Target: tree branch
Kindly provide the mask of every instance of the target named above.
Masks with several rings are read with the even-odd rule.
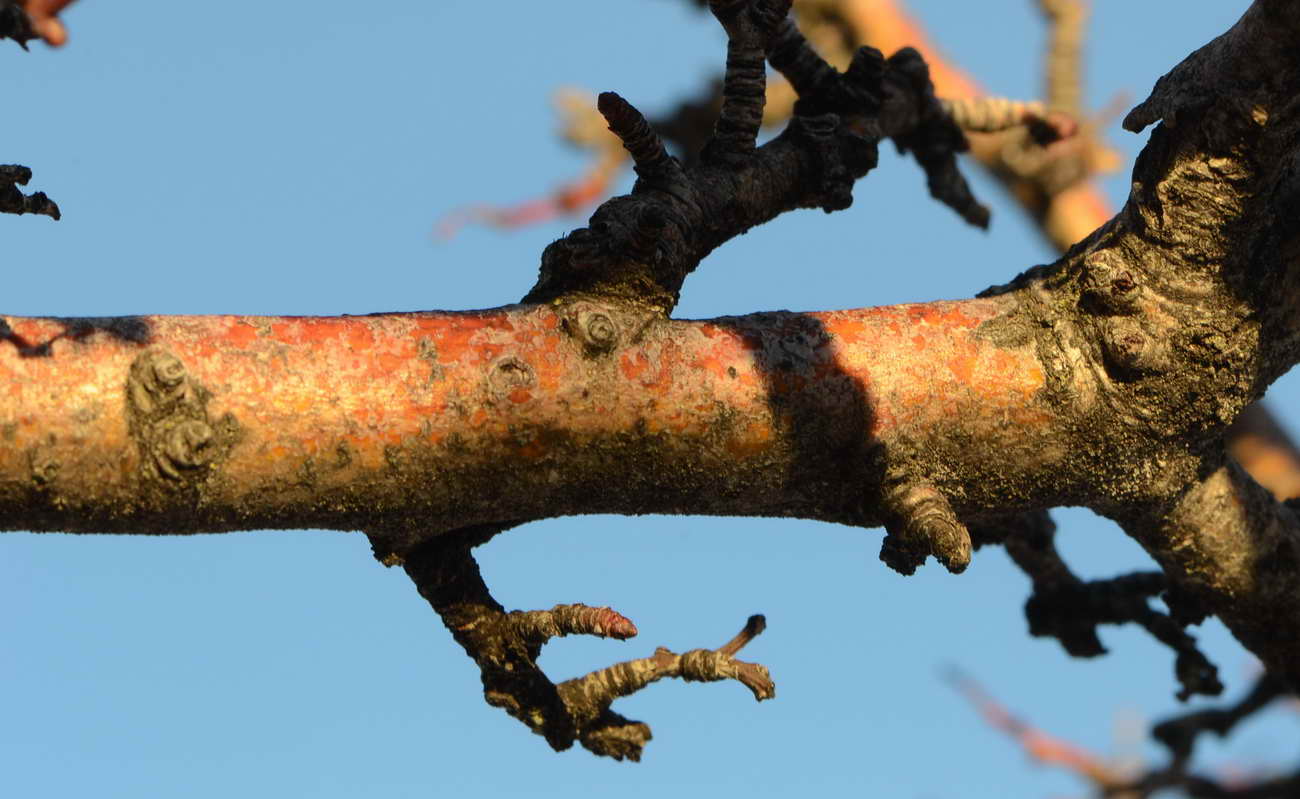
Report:
[[[1213,732],[1221,737],[1227,735],[1235,725],[1286,693],[1278,679],[1267,676],[1260,678],[1247,696],[1231,707],[1203,709],[1156,724],[1153,735],[1169,749],[1172,757],[1169,763],[1136,773],[1133,767],[1123,768],[1036,727],[1014,715],[984,691],[978,683],[953,669],[949,676],[955,687],[974,704],[990,725],[1015,738],[1034,761],[1061,767],[1076,774],[1090,783],[1099,799],[1145,799],[1172,788],[1181,789],[1194,799],[1289,799],[1300,785],[1300,772],[1267,778],[1224,780],[1192,772],[1190,761],[1195,740],[1202,732]]]
[[[610,710],[611,703],[667,676],[689,681],[737,680],[750,689],[758,701],[774,697],[775,688],[764,666],[735,660],[733,656],[766,627],[763,616],[752,616],[740,634],[718,650],[697,649],[679,655],[661,647],[650,657],[627,661],[556,685],[536,665],[542,646],[552,638],[573,633],[625,639],[638,634],[634,623],[612,610],[581,605],[559,605],[547,611],[505,612],[489,591],[469,550],[501,530],[489,524],[439,536],[407,554],[404,569],[462,647],[480,667],[486,703],[500,707],[541,736],[557,751],[569,748],[576,739],[594,754],[637,761],[651,736],[649,726],[629,720]]]
[[[50,200],[44,192],[36,192],[30,195],[25,195],[16,187],[26,185],[32,177],[31,169],[18,165],[0,165],[0,213],[22,214],[26,213],[46,215],[55,220],[60,219],[61,215],[57,204]]]
[[[1102,580],[1083,581],[1072,572],[1055,547],[1055,525],[1045,511],[992,520],[971,530],[977,544],[1002,543],[1015,564],[1032,579],[1032,592],[1024,608],[1031,636],[1057,638],[1068,653],[1076,657],[1096,657],[1106,653],[1096,630],[1102,624],[1136,623],[1176,653],[1175,673],[1182,687],[1177,696],[1184,700],[1195,694],[1218,695],[1223,688],[1214,665],[1199,650],[1194,639],[1183,630],[1185,626],[1202,622],[1206,614],[1188,606],[1187,599],[1170,590],[1165,574],[1158,572],[1139,572]],[[1177,611],[1167,614],[1152,609],[1148,600],[1160,595]]]
[[[543,254],[539,280],[523,301],[544,302],[580,294],[617,298],[665,313],[675,307],[684,278],[715,248],[750,229],[796,208],[819,207],[829,212],[850,206],[852,183],[875,167],[878,140],[891,137],[901,149],[912,152],[927,173],[932,194],[975,225],[987,224],[987,211],[975,201],[956,167],[955,156],[967,143],[935,97],[925,65],[917,52],[905,48],[887,60],[877,51],[864,47],[844,74],[838,73],[811,50],[791,22],[783,17],[790,0],[751,0],[732,2],[711,2],[731,41],[718,127],[697,162],[684,167],[669,158],[638,112],[615,94],[602,95],[600,110],[637,162],[639,179],[631,194],[605,202],[593,215],[588,225],[551,244]],[[761,147],[753,147],[763,100],[762,71],[752,60],[757,52],[769,52],[773,66],[784,72],[801,94],[800,107],[786,132]]]
[[[363,318],[143,317],[125,320],[6,319],[0,328],[0,529],[173,533],[301,526],[369,530],[378,555],[401,561],[441,614],[493,618],[506,629],[495,641],[528,653],[526,635],[560,622],[507,620],[459,552],[447,549],[455,533],[580,512],[791,515],[868,527],[885,524],[883,560],[908,573],[931,554],[959,572],[970,555],[969,526],[1006,515],[1070,504],[1086,506],[1117,520],[1164,568],[1177,624],[1216,613],[1276,677],[1300,685],[1300,522],[1225,456],[1223,437],[1230,422],[1300,358],[1300,242],[1294,223],[1300,141],[1300,10],[1294,4],[1258,1],[1229,33],[1192,55],[1128,118],[1132,127],[1161,120],[1134,171],[1134,191],[1122,212],[1051,266],[1036,267],[974,300],[811,314],[786,311],[697,322],[666,319],[683,279],[712,248],[797,206],[847,206],[851,184],[873,165],[875,142],[884,135],[915,151],[937,196],[977,222],[978,209],[951,167],[962,136],[936,102],[923,62],[912,52],[887,59],[868,49],[842,75],[815,58],[794,29],[771,21],[786,6],[775,0],[713,3],[738,53],[731,67],[752,77],[754,47],[765,49],[801,94],[788,130],[761,148],[748,146],[753,121],[753,80],[731,80],[728,121],[700,165],[681,167],[667,157],[638,113],[611,94],[602,110],[645,170],[629,195],[602,205],[591,222],[543,255],[542,274],[528,304],[470,313],[377,315]],[[745,677],[716,657],[658,654],[631,670],[592,679],[610,695],[664,675]],[[585,724],[557,708],[568,700],[536,683],[518,715],[571,719],[545,732],[556,741]],[[630,727],[601,710],[594,723],[622,731],[600,745],[625,753]],[[620,627],[601,613],[574,624],[611,631]]]

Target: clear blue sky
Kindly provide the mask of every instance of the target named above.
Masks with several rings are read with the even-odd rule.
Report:
[[[314,531],[169,538],[0,534],[0,795],[18,797],[273,797],[582,796],[744,796],[1043,797],[1085,793],[1072,778],[1031,766],[1014,746],[984,726],[939,677],[942,665],[955,662],[1037,723],[1100,751],[1116,751],[1116,723],[1174,712],[1171,655],[1131,629],[1105,631],[1110,657],[1072,662],[1054,641],[1028,639],[1021,609],[1028,585],[1000,550],[978,553],[968,573],[955,578],[933,563],[904,579],[877,562],[880,533],[807,522],[736,519],[582,517],[519,528],[481,550],[486,578],[507,607],[547,607],[557,602],[609,603],[636,621],[642,636],[628,643],[563,640],[548,646],[543,663],[558,680],[653,650],[722,644],[753,611],[767,614],[770,629],[746,651],[773,669],[778,699],[758,706],[741,686],[664,682],[614,707],[651,724],[656,736],[639,766],[599,760],[579,749],[558,755],[502,712],[483,705],[476,671],[402,573],[375,564],[361,534]],[[0,162],[29,164],[65,219],[2,216],[5,314],[189,313],[327,314],[486,307],[514,301],[532,284],[541,248],[581,219],[506,234],[472,228],[448,244],[430,240],[434,220],[463,203],[527,200],[579,172],[584,162],[556,138],[549,94],[562,84],[616,90],[649,112],[664,109],[720,69],[724,43],[716,24],[681,0],[338,3],[80,2],[66,16],[73,38],[62,52],[0,44],[6,106]],[[977,188],[996,207],[992,233],[977,233],[928,199],[918,170],[883,148],[881,168],[857,188],[850,212],[793,214],[721,248],[686,285],[679,316],[700,317],[778,308],[806,310],[967,296],[1052,256],[985,180]],[[1098,107],[1120,91],[1139,101],[1160,73],[1229,25],[1247,3],[1097,2],[1089,45],[1089,100]],[[998,93],[1024,97],[1037,94],[1042,30],[1028,0],[971,3],[913,0],[942,46]],[[1062,511],[1063,546],[1080,573],[1102,577],[1148,565],[1147,558],[1114,527],[1080,511]],[[1245,730],[1221,757],[1247,765],[1292,759],[1297,726],[1281,717]],[[1201,634],[1234,695],[1249,683],[1250,659],[1212,622]],[[1295,408],[1300,383],[1290,378],[1276,388],[1277,403]],[[1143,140],[1113,126],[1112,137],[1131,158]],[[1127,167],[1107,185],[1116,204],[1125,195]]]

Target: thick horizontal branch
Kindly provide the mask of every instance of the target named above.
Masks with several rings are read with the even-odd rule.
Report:
[[[555,306],[516,306],[476,313],[430,313],[341,318],[147,317],[100,320],[7,319],[8,340],[0,340],[0,437],[0,528],[11,529],[173,533],[287,527],[392,529],[399,550],[431,533],[476,524],[591,512],[799,515],[864,525],[882,522],[874,496],[909,470],[885,472],[885,463],[915,460],[964,515],[1014,502],[1052,504],[1084,493],[1061,478],[1064,450],[1045,446],[1064,423],[1040,397],[1046,380],[1031,343],[997,344],[996,321],[1016,304],[1003,298],[827,313],[772,313],[699,322],[671,321],[586,302]]]

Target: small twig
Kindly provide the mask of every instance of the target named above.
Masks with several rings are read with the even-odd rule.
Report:
[[[555,605],[551,610],[523,611],[513,611],[507,614],[507,620],[525,640],[540,646],[552,638],[570,635],[588,635],[626,640],[639,634],[635,623],[608,607],[593,607],[581,604]]]
[[[1079,129],[1077,121],[1065,113],[1049,110],[1043,103],[1018,101],[1000,97],[982,96],[972,98],[950,99],[941,98],[939,102],[943,109],[962,130],[970,132],[989,133],[1003,132],[1019,127],[1026,127],[1038,144],[1045,145],[1075,135]]]
[[[1016,716],[984,690],[978,683],[955,667],[949,667],[944,674],[955,689],[971,702],[990,726],[1007,734],[1017,741],[1031,758],[1042,763],[1058,765],[1085,778],[1105,791],[1126,782],[1126,778],[1119,774],[1101,758],[1084,749],[1034,727]]]
[[[1152,730],[1152,735],[1169,749],[1175,764],[1185,764],[1190,760],[1196,740],[1202,733],[1211,732],[1221,738],[1226,737],[1236,725],[1279,698],[1289,695],[1283,682],[1278,678],[1266,673],[1261,675],[1248,694],[1236,703],[1225,708],[1206,708],[1168,719],[1156,725]]]
[[[969,565],[972,549],[972,540],[968,530],[955,515],[947,500],[934,485],[924,481],[905,481],[889,490],[882,499],[887,513],[886,534],[879,557],[890,567],[903,575],[910,575],[932,554],[952,573],[960,573]]]
[[[23,49],[27,51],[27,42],[36,38],[43,38],[51,47],[58,47],[67,42],[67,30],[58,17],[58,13],[74,0],[0,0],[0,39],[7,38],[14,39]]]
[[[762,121],[766,90],[766,51],[772,39],[772,33],[789,12],[792,0],[760,0],[756,2],[741,0],[710,0],[710,8],[729,35],[721,105],[712,137],[704,149],[701,158],[707,162],[723,162],[733,159],[743,159],[753,152]]]
[[[1208,709],[1187,714],[1156,725],[1152,734],[1170,749],[1173,759],[1169,765],[1150,769],[1136,777],[1126,774],[1097,755],[1034,727],[1014,715],[975,682],[954,667],[947,672],[948,679],[977,709],[989,725],[1006,733],[1018,741],[1028,755],[1038,762],[1060,766],[1084,778],[1094,786],[1097,796],[1109,799],[1146,799],[1169,789],[1181,789],[1186,795],[1200,799],[1290,799],[1300,794],[1300,771],[1267,779],[1227,782],[1188,772],[1192,746],[1197,736],[1208,731],[1225,737],[1237,723],[1286,693],[1279,680],[1265,676],[1258,681],[1250,693],[1235,705],[1224,709]]]
[[[37,214],[46,215],[56,220],[60,219],[61,215],[58,206],[42,192],[36,192],[30,195],[24,195],[16,186],[26,185],[33,175],[30,168],[18,165],[0,165],[0,212],[18,214]]]
[[[400,558],[390,556],[381,535],[372,536],[377,555],[388,563],[401,562],[423,597],[428,600],[458,642],[480,668],[486,703],[503,709],[542,736],[558,751],[569,748],[576,740],[598,755],[637,761],[651,734],[649,726],[625,718],[609,709],[613,701],[668,676],[690,681],[736,680],[747,686],[759,700],[774,697],[775,688],[765,666],[735,660],[732,655],[762,631],[765,623],[761,615],[752,616],[741,633],[719,650],[694,650],[678,655],[660,647],[651,657],[628,661],[555,685],[537,664],[542,646],[554,637],[577,634],[626,639],[638,634],[633,622],[609,608],[576,604],[556,606],[548,610],[506,612],[490,594],[470,550],[490,538],[500,526],[488,525],[444,533]]]
[[[1177,695],[1184,700],[1195,694],[1216,695],[1224,689],[1214,665],[1199,651],[1195,639],[1183,630],[1186,625],[1199,621],[1202,616],[1179,594],[1171,590],[1162,572],[1139,572],[1104,580],[1084,581],[1074,575],[1054,545],[1055,525],[1045,512],[1034,514],[1023,514],[972,526],[972,535],[978,543],[1002,543],[1014,562],[1031,580],[1033,589],[1024,609],[1032,637],[1055,637],[1072,657],[1094,657],[1107,653],[1097,634],[1098,625],[1136,623],[1176,653],[1175,669],[1181,688]],[[1168,615],[1150,608],[1149,600],[1162,594],[1173,612]]]
[[[1075,116],[1082,115],[1082,43],[1088,11],[1087,4],[1079,0],[1039,0],[1040,7],[1049,20],[1049,44],[1046,60],[1046,98],[1049,106]]]
[[[629,695],[663,678],[674,677],[687,681],[709,682],[733,679],[749,688],[758,702],[775,697],[775,686],[765,666],[734,660],[733,655],[766,627],[763,615],[750,616],[744,630],[718,650],[696,649],[679,655],[663,647],[657,648],[653,656],[621,663],[560,684],[558,690],[566,705],[573,710],[583,746],[596,754],[621,759],[639,760],[642,749],[651,737],[649,726],[630,720],[610,710],[610,704],[617,698]]]
[[[669,156],[660,137],[654,132],[639,111],[615,92],[603,92],[597,98],[597,108],[609,125],[609,129],[621,142],[633,160],[638,176],[652,183],[660,184],[681,178],[682,171],[676,160]]]
[[[751,641],[766,629],[766,618],[761,614],[756,614],[749,617],[744,628],[734,637],[716,651],[732,657]]]

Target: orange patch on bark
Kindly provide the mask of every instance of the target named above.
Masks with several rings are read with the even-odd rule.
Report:
[[[382,353],[375,358],[370,363],[379,367],[378,374],[391,374],[399,371],[409,363],[408,358],[390,353]],[[376,371],[372,368],[372,372]]]
[[[624,354],[620,360],[620,367],[624,377],[630,380],[637,380],[650,366],[650,360],[644,353],[639,352]]]
[[[504,315],[499,313],[488,315],[457,315],[451,318],[436,315],[415,317],[417,331],[431,338],[437,348],[440,362],[455,362],[467,357],[471,362],[493,359],[500,351],[499,344],[489,349],[476,340],[484,330],[502,330],[511,331],[515,328]]]
[[[718,379],[723,379],[728,377],[727,371],[729,364],[725,362],[715,354],[710,353],[708,356],[696,358],[691,365],[694,369],[701,369],[708,372]]]
[[[967,385],[971,384],[978,355],[969,351],[958,353],[948,361],[948,367],[956,378],[962,383]]]
[[[359,321],[355,322],[348,321],[346,331],[347,343],[354,350],[366,350],[371,348],[374,343],[374,336],[368,324]]]
[[[238,347],[248,347],[255,343],[259,337],[258,330],[253,325],[241,320],[234,320],[228,329],[225,338],[227,342]]]

